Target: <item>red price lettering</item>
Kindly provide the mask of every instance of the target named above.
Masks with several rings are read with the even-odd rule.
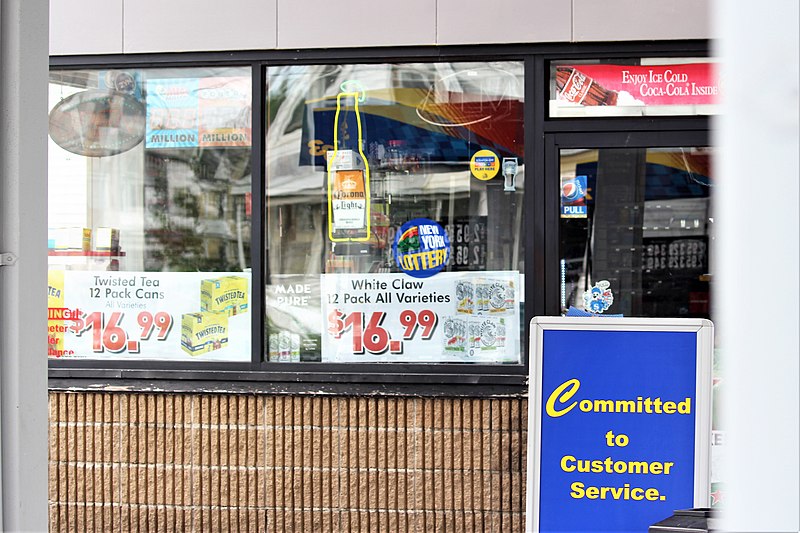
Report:
[[[95,312],[88,315],[82,313],[80,318],[73,321],[73,323],[69,328],[78,336],[82,336],[83,333],[90,330],[97,331],[101,331],[103,323],[103,314],[99,312]],[[99,333],[93,336],[93,351],[97,352],[102,351],[101,335]]]
[[[354,354],[360,354],[364,353],[363,338],[363,330],[364,314],[360,312],[349,314],[345,320],[346,330],[352,327],[352,349]]]
[[[67,328],[79,336],[82,332],[86,330],[87,326],[85,321],[86,315],[85,313],[81,313],[81,315],[72,319],[72,324]]]
[[[104,328],[102,328],[102,344],[105,349],[113,353],[118,353],[124,350],[127,346],[127,336],[126,331],[119,326],[123,316],[121,312],[113,312]],[[96,328],[94,338],[98,337]],[[98,351],[96,348],[94,351]]]
[[[399,317],[401,324],[404,328],[403,339],[408,340],[413,338],[419,326],[422,326],[422,330],[421,339],[426,340],[431,338],[436,328],[438,321],[438,315],[434,312],[430,310],[424,310],[417,313],[411,310],[403,310]]]
[[[431,338],[436,328],[438,321],[438,317],[436,313],[430,310],[424,310],[417,314],[417,319],[423,330],[421,337],[426,340]]]
[[[158,312],[154,315],[146,311],[141,311],[137,317],[137,322],[141,328],[140,340],[148,340],[154,328],[158,329],[157,340],[162,341],[166,339],[172,327],[172,319],[171,315],[165,312]]]
[[[400,313],[399,318],[400,322],[404,329],[403,339],[408,340],[413,338],[418,326],[417,317],[415,312],[410,310],[405,310]]]
[[[374,354],[380,354],[385,352],[391,347],[391,340],[389,332],[381,325],[387,313],[379,312],[371,313],[365,328],[365,317],[363,312],[356,312],[346,315],[336,308],[328,316],[328,331],[333,337],[339,339],[346,331],[352,331],[352,351],[355,355],[367,352]],[[402,345],[394,345],[393,353],[402,349]]]
[[[112,312],[107,323],[103,312],[95,312],[85,315],[83,320],[75,321],[71,327],[77,336],[81,336],[84,332],[92,330],[92,350],[96,353],[101,353],[107,350],[113,353],[117,353],[123,350],[126,346],[127,340],[125,331],[119,325],[123,317],[123,313],[119,312]]]
[[[395,353],[403,353],[403,344],[402,340],[392,340],[390,331],[382,325],[388,313],[382,312],[373,312],[369,314],[367,321],[364,312],[354,312],[347,315],[337,308],[328,314],[328,333],[338,340],[347,331],[352,331],[352,352],[357,355],[367,352],[371,354]],[[421,340],[429,340],[435,332],[438,322],[438,315],[433,310],[424,310],[417,312],[410,310],[403,310],[399,316],[400,323],[403,328],[403,340],[410,340],[421,330],[420,336]]]
[[[328,332],[338,339],[346,330],[345,321],[344,323],[343,319],[346,315],[338,309],[334,309],[331,313],[328,314]]]
[[[389,346],[390,336],[387,330],[381,326],[386,314],[382,312],[374,312],[371,316],[366,328],[364,331],[363,344],[367,351],[374,354],[380,354],[385,352]]]
[[[148,340],[154,328],[158,330],[156,340],[165,340],[169,334],[173,323],[171,315],[165,312],[158,312],[154,315],[146,310],[137,315],[137,322],[142,329],[139,339],[129,338],[127,332],[122,324],[124,313],[116,311],[111,313],[107,320],[104,312],[94,312],[74,320],[70,328],[77,336],[81,336],[84,332],[92,330],[92,350],[96,353],[102,353],[106,351],[113,353],[119,353],[127,350],[130,353],[140,353],[140,341]]]
[[[172,318],[170,314],[165,312],[157,312],[155,316],[155,320],[156,326],[159,331],[156,338],[160,341],[166,340],[167,337],[171,329],[173,322]]]

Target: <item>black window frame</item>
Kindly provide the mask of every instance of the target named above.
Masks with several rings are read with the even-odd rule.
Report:
[[[616,137],[628,131],[657,136],[659,132],[690,132],[708,137],[711,118],[704,116],[550,118],[548,112],[550,61],[634,59],[646,57],[709,57],[711,46],[708,40],[684,41],[491,45],[384,47],[357,49],[327,49],[58,56],[50,57],[50,70],[86,69],[249,66],[252,73],[252,229],[251,246],[252,290],[252,351],[250,363],[190,363],[88,359],[48,359],[49,386],[56,389],[109,387],[124,385],[134,390],[193,391],[204,390],[281,391],[339,391],[361,393],[423,393],[467,395],[525,394],[529,370],[528,341],[530,320],[535,316],[559,314],[553,299],[553,270],[558,261],[557,220],[553,223],[553,201],[546,200],[554,187],[546,182],[546,162],[547,140],[559,134],[604,134]],[[265,269],[263,251],[265,247],[265,109],[268,67],[290,65],[398,63],[443,61],[521,61],[524,65],[524,149],[528,184],[523,197],[525,214],[524,241],[525,275],[525,325],[521,340],[521,363],[511,365],[424,363],[292,363],[264,361],[265,323]]]

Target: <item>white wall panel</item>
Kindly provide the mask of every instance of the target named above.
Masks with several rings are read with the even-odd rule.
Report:
[[[278,48],[346,47],[397,45],[416,45],[435,44],[436,31],[436,2],[432,0],[405,0],[401,2],[393,0],[345,0],[337,2],[326,0],[278,0]]]
[[[124,0],[124,53],[190,51],[212,51],[258,49],[273,49],[276,44],[276,0],[234,0],[214,1],[182,0]]]
[[[500,43],[569,41],[571,37],[571,3],[563,0],[494,0],[488,4],[485,0],[438,0],[438,44]]]
[[[49,50],[52,55],[123,53],[122,29],[123,14],[123,0],[50,0],[50,37]]]
[[[722,115],[716,120],[715,143],[722,148],[714,170],[721,182],[714,198],[718,228],[712,267],[717,323],[725,384],[723,420],[725,431],[725,511],[719,532],[800,532],[800,338],[797,327],[800,323],[800,224],[798,182],[800,167],[800,8],[797,0],[764,0],[756,5],[732,7],[730,0],[715,0],[714,20],[722,36],[715,53],[721,57],[722,79],[726,80]]]
[[[573,41],[616,41],[639,40],[688,39],[713,38],[710,21],[711,0],[665,0],[653,1],[631,0],[573,0]]]

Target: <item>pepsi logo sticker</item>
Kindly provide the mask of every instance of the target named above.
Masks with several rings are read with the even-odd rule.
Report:
[[[416,278],[427,278],[441,271],[448,262],[450,253],[450,240],[443,227],[436,222],[425,218],[417,218],[403,224],[397,233],[393,245],[393,252],[396,263],[402,271]]]
[[[582,196],[580,185],[573,180],[565,183],[562,188],[562,196],[565,200],[570,201],[574,201],[578,199]]]
[[[583,175],[572,178],[562,178],[561,183],[561,218],[587,218],[587,213],[586,197],[587,193],[587,176]]]

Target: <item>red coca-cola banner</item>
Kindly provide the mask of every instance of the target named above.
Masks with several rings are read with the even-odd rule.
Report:
[[[712,63],[693,63],[673,65],[636,66],[602,64],[570,65],[559,65],[556,69],[557,100],[587,106],[661,105],[714,104],[718,102],[720,87],[716,65]]]

